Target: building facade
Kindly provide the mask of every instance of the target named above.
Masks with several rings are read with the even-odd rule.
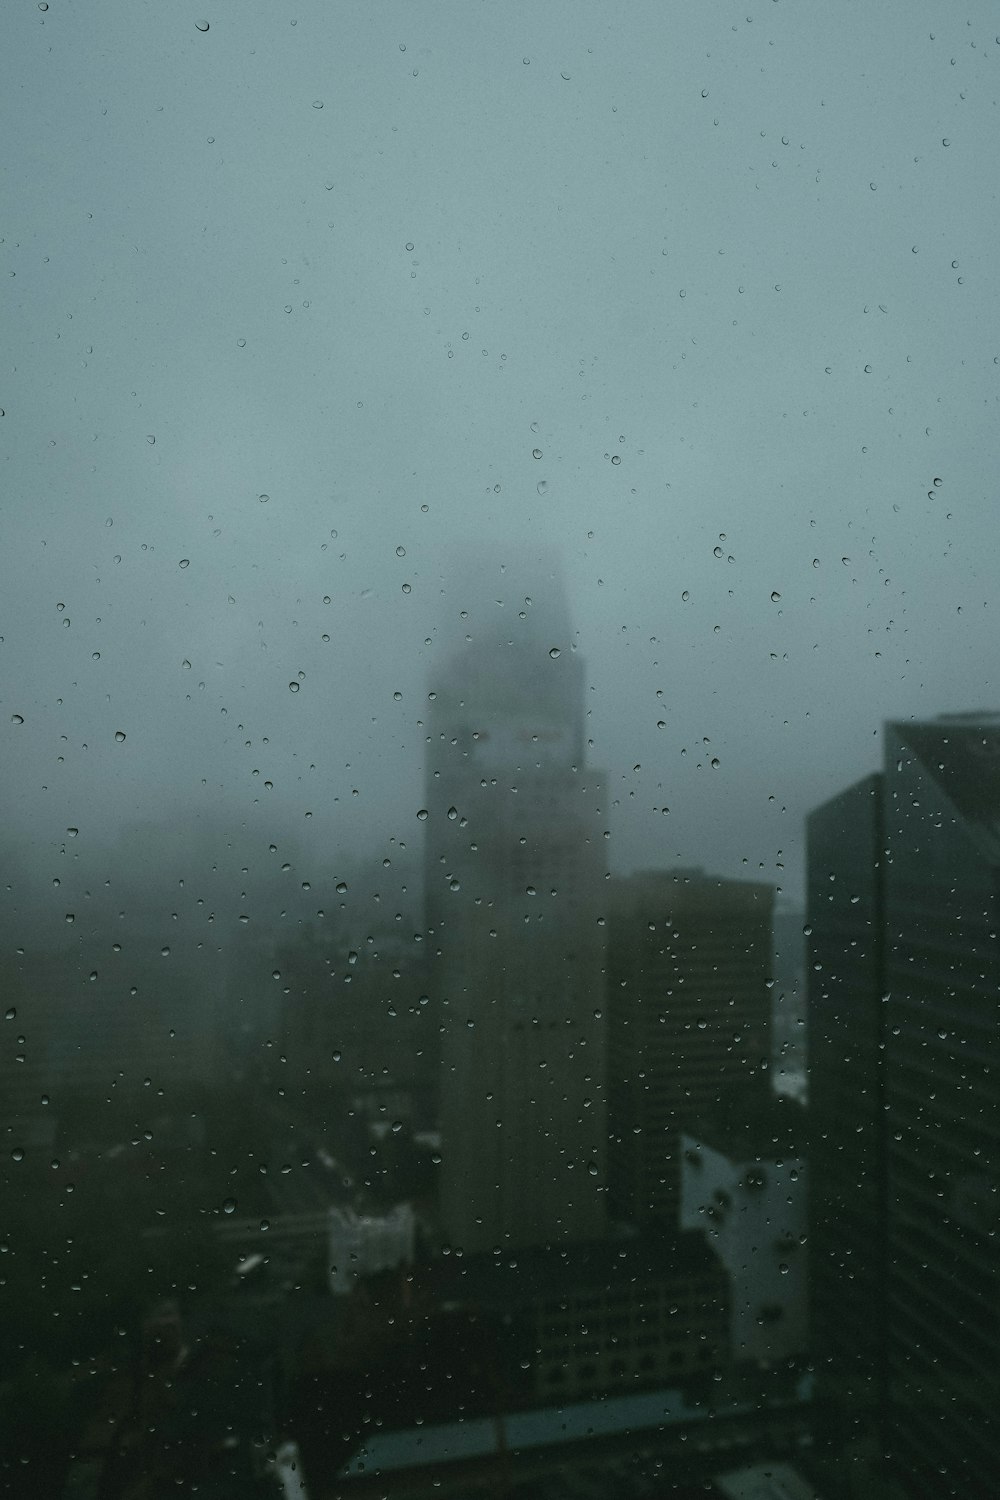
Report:
[[[615,1218],[639,1224],[659,1220],[672,1230],[678,1223],[681,1184],[680,1133],[723,1105],[729,1095],[755,1081],[766,1095],[770,1026],[771,925],[774,893],[769,885],[709,877],[699,870],[645,872],[613,882],[612,922],[608,962],[610,1162],[609,1205]]]
[[[852,1373],[834,1323],[855,1318],[851,1306],[859,1286],[862,1306],[883,1309],[875,1324],[873,1406],[886,1448],[914,1500],[991,1490],[1000,1471],[1000,1429],[996,1414],[996,1372],[1000,1351],[1000,1266],[996,1251],[1000,1196],[1000,954],[996,943],[1000,886],[1000,716],[977,715],[885,726],[885,771],[818,810],[810,821],[810,1039],[814,1136],[812,1235],[816,1265],[816,1348],[834,1354],[834,1374]]]

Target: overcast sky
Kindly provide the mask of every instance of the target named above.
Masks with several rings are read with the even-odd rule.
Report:
[[[49,856],[71,824],[96,843],[134,822],[223,812],[264,838],[287,833],[320,858],[397,839],[419,846],[424,706],[437,639],[483,603],[481,581],[454,577],[451,547],[558,549],[575,629],[589,677],[591,763],[608,768],[614,868],[683,863],[774,880],[799,897],[805,811],[878,763],[882,720],[997,705],[998,211],[1000,24],[994,4],[677,0],[410,3],[108,0],[9,0],[0,22],[4,309],[0,382],[0,727],[5,826]],[[495,608],[518,608],[517,579],[496,573]]]

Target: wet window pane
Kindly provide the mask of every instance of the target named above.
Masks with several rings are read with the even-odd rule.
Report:
[[[5,866],[0,888],[0,1487],[13,1496],[433,1494],[916,1500],[995,1489],[997,1360],[999,706],[994,683],[997,312],[993,175],[1000,40],[991,6],[660,3],[225,5],[220,9],[20,0],[6,7],[0,62],[4,162],[0,715]]]

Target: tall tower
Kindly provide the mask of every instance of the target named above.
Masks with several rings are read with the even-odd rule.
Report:
[[[523,569],[515,585],[497,575],[497,624],[483,625],[439,669],[431,696],[426,774],[425,894],[432,965],[442,1005],[442,1223],[447,1238],[467,1251],[597,1237],[603,1232],[605,1133],[603,855],[606,820],[605,777],[583,766],[584,664],[572,649],[568,615],[557,578],[543,576],[527,593]]]
[[[1000,1467],[1000,1432],[995,1399],[1000,1343],[1000,1177],[1000,946],[1000,716],[980,714],[920,723],[889,723],[885,730],[885,772],[815,812],[810,820],[810,1068],[817,1151],[812,1164],[817,1346],[855,1399],[866,1364],[875,1363],[872,1406],[885,1443],[915,1500],[992,1490]],[[858,1300],[862,1313],[874,1300],[881,1305],[874,1360],[865,1341],[861,1368],[852,1366],[836,1328]]]

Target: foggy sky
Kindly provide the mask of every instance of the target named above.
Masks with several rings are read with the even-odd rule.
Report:
[[[200,9],[113,0],[16,0],[0,19],[0,115],[4,152],[0,727],[7,836],[32,842],[44,870],[71,826],[102,847],[132,824],[222,814],[263,841],[285,837],[334,867],[341,851],[419,841],[426,696],[438,645],[485,605],[480,578],[455,582],[454,545],[559,553],[575,638],[588,670],[588,759],[609,772],[613,867],[700,863],[720,873],[773,880],[800,896],[804,812],[879,762],[882,721],[995,705],[998,378],[996,149],[1000,60],[995,7],[977,3],[665,3],[297,3],[199,0]],[[519,608],[517,579],[500,575],[491,608]]]

